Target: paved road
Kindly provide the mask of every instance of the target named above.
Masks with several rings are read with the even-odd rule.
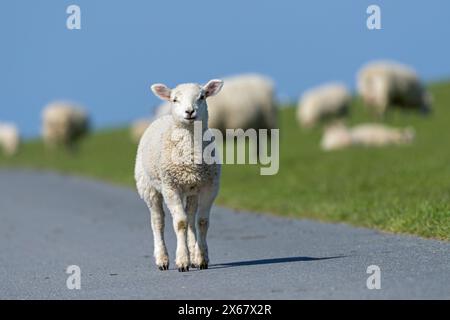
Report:
[[[84,179],[41,172],[0,170],[0,298],[39,299],[101,298],[150,299],[233,299],[238,298],[265,299],[342,298],[346,299],[429,298],[450,298],[450,243],[380,233],[375,231],[339,225],[325,224],[302,220],[293,220],[233,211],[219,207],[214,208],[209,236],[211,269],[180,274],[172,265],[170,271],[160,272],[153,263],[149,215],[144,204],[133,190]],[[81,269],[81,290],[67,290],[65,269],[70,265],[78,265]],[[368,290],[366,286],[368,265],[378,265],[381,270],[381,290]],[[174,234],[168,222],[167,230],[169,253],[173,262],[175,247]]]

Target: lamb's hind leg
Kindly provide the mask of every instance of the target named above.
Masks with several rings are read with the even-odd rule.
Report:
[[[198,196],[189,196],[186,200],[186,212],[188,221],[187,238],[188,247],[191,265],[192,268],[196,266],[192,263],[195,259],[196,236],[196,223],[195,219],[198,206]]]
[[[160,270],[168,270],[169,266],[169,259],[164,239],[164,229],[165,223],[164,219],[163,200],[162,195],[157,190],[153,188],[149,190],[149,198],[147,204],[150,210],[151,216],[151,224],[153,233],[154,241],[154,256],[156,264]]]
[[[212,189],[205,190],[200,193],[199,200],[199,207],[196,221],[197,237],[197,241],[195,253],[195,257],[194,264],[200,269],[207,269],[209,262],[208,249],[206,237],[209,226],[209,221],[210,211],[214,200],[217,194],[217,188],[215,187]]]

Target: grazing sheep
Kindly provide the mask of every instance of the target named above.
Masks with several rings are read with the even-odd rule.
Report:
[[[264,76],[256,74],[244,74],[229,77],[224,79],[224,85],[221,94],[211,98],[208,102],[209,110],[209,128],[215,128],[220,130],[225,135],[227,129],[241,129],[246,130],[251,128],[256,129],[275,129],[277,126],[277,108],[275,102],[274,92],[275,92],[272,80]],[[160,105],[156,110],[155,117],[159,117],[163,115],[170,114],[170,104],[166,102]],[[235,114],[239,114],[238,118]]]
[[[224,85],[221,94],[210,99],[209,104],[210,108],[209,127],[218,129],[225,133],[225,129],[241,129],[246,130],[251,128],[256,129],[275,129],[277,126],[277,109],[274,94],[275,92],[272,80],[264,76],[256,74],[245,74],[224,78]]]
[[[297,120],[304,128],[310,128],[316,125],[320,122],[324,122],[344,116],[347,114],[351,100],[351,96],[346,86],[340,83],[329,83],[309,90],[304,93],[299,101],[297,109]]]
[[[154,117],[155,119],[163,116],[171,114],[171,106],[172,106],[170,102],[164,102],[158,106],[155,110],[154,113]]]
[[[431,96],[427,91],[414,70],[409,67],[395,62],[383,61],[369,63],[358,72],[357,81],[358,92],[367,106],[376,114],[380,116],[384,114],[388,108],[395,106],[407,109],[417,109],[425,113],[431,110]]]
[[[3,149],[4,154],[8,156],[12,156],[16,154],[19,148],[20,142],[20,138],[19,131],[14,124],[6,123],[0,123],[0,148]]]
[[[89,131],[89,120],[86,111],[80,107],[70,103],[62,102],[54,102],[45,107],[42,113],[42,134],[45,144],[52,147],[58,145],[63,145],[71,147]]]
[[[198,141],[198,137],[194,135],[194,122],[201,123],[204,134],[208,129],[208,107],[205,99],[215,95],[221,90],[223,82],[219,80],[212,80],[203,86],[191,83],[178,85],[174,90],[162,84],[154,84],[151,88],[155,95],[164,100],[172,102],[171,114],[159,118],[152,122],[140,140],[136,159],[135,172],[136,185],[140,196],[147,204],[151,213],[151,222],[154,239],[154,255],[156,263],[160,270],[168,270],[169,261],[163,233],[164,229],[164,220],[163,201],[165,202],[173,218],[173,225],[177,238],[176,264],[179,271],[188,271],[190,266],[195,266],[201,269],[207,268],[209,260],[206,238],[209,222],[209,216],[211,207],[219,189],[220,171],[220,163],[207,164],[203,161],[197,161],[193,145],[200,145],[203,149],[207,146],[204,141]]]
[[[132,124],[130,130],[130,135],[133,142],[138,143],[145,131],[148,127],[152,121],[151,119],[144,118],[136,120]]]
[[[371,123],[357,125],[352,128],[348,128],[341,122],[330,124],[325,130],[321,142],[321,148],[326,151],[341,149],[352,146],[379,147],[389,145],[398,145],[411,143],[413,141],[415,134],[413,128],[406,128],[402,129],[389,127],[381,124]]]

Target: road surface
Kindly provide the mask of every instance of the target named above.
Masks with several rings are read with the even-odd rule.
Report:
[[[152,239],[149,214],[145,205],[134,190],[86,179],[46,172],[6,170],[0,170],[0,299],[250,299],[371,299],[450,298],[450,243],[405,236],[387,234],[367,229],[350,227],[342,224],[327,224],[240,212],[218,207],[213,209],[209,236],[211,269],[179,273],[174,266],[175,241],[171,223],[166,223],[166,235],[171,261],[170,271],[158,271],[152,259]],[[81,290],[69,290],[66,283],[68,276],[66,270],[72,264],[81,268]],[[381,289],[368,289],[366,284],[368,276],[367,269],[371,264],[380,267]]]

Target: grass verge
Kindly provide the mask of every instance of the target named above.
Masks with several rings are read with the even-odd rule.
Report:
[[[224,165],[221,189],[217,203],[234,208],[258,211],[293,217],[303,217],[332,222],[341,222],[393,232],[405,233],[434,238],[450,240],[450,83],[438,83],[430,86],[435,102],[433,113],[427,117],[409,113],[391,112],[385,122],[395,126],[413,126],[418,134],[415,143],[409,146],[366,149],[356,148],[336,152],[324,153],[318,148],[321,132],[319,128],[305,133],[295,122],[295,108],[283,108],[280,112],[280,169],[278,174],[273,176],[260,176],[258,165]],[[124,185],[134,186],[133,171],[136,146],[130,142],[128,128],[103,130],[94,134],[81,143],[79,153],[72,155],[63,151],[47,152],[39,140],[26,142],[18,155],[10,159],[0,156],[0,167],[21,167],[53,169],[62,172],[93,177]],[[351,124],[371,120],[358,100],[353,101]]]

